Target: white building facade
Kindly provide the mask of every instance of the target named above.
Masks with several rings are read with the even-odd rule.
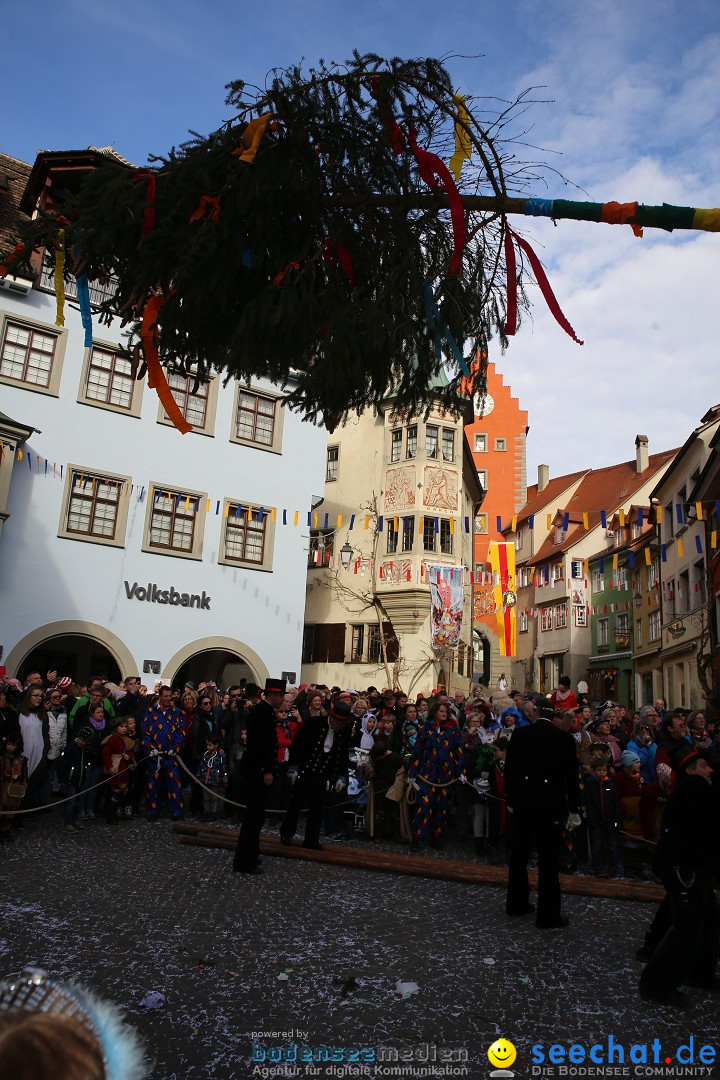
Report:
[[[248,386],[216,377],[207,385],[181,374],[169,375],[171,389],[193,430],[182,436],[168,420],[154,390],[134,378],[129,363],[118,355],[120,328],[93,325],[93,348],[85,348],[80,314],[70,298],[65,305],[65,327],[56,326],[56,299],[47,273],[33,285],[8,278],[0,292],[0,562],[0,645],[7,674],[21,676],[46,664],[82,682],[95,672],[115,678],[139,672],[145,681],[214,678],[219,681],[299,675],[304,617],[308,530],[293,525],[296,509],[302,521],[324,481],[326,433],[284,408],[278,388],[263,380]]]

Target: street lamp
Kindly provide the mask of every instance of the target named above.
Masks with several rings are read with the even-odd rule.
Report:
[[[339,552],[342,568],[346,570],[348,569],[353,556],[354,550],[347,540]]]
[[[634,604],[636,608],[641,608],[643,601],[643,597],[638,583],[637,591],[633,597]]]

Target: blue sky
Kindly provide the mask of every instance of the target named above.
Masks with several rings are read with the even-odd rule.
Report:
[[[30,162],[38,149],[67,149],[110,144],[136,164],[184,139],[188,130],[210,131],[227,117],[223,85],[235,77],[262,84],[269,68],[299,61],[342,60],[354,49],[401,56],[460,54],[481,58],[450,60],[449,67],[461,92],[508,100],[530,86],[544,103],[533,106],[516,131],[527,129],[528,159],[545,161],[558,171],[534,192],[539,196],[720,206],[720,5],[714,0],[584,0],[514,0],[493,4],[463,0],[388,0],[326,3],[320,0],[190,3],[186,0],[65,0],[63,5],[37,0],[30,30],[24,8],[8,4],[3,12],[5,92],[0,150]],[[651,452],[681,444],[707,408],[720,401],[717,373],[720,312],[717,293],[720,235],[647,231],[640,241],[627,228],[534,220],[520,224],[543,260],[563,310],[586,345],[578,347],[553,323],[539,301],[505,356],[490,352],[530,415],[529,478],[542,460],[554,475],[585,465],[597,466],[633,457],[635,433],[649,435]]]

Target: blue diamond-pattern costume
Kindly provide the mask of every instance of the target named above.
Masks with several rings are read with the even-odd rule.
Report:
[[[183,747],[183,718],[178,708],[172,705],[164,711],[158,701],[146,710],[142,723],[143,750],[146,757],[146,809],[148,817],[155,818],[159,812],[159,776],[164,775],[167,791],[169,816],[174,819],[182,817],[184,806],[179,766],[173,755],[180,753]]]
[[[408,775],[419,785],[412,828],[413,840],[436,844],[440,839],[444,829],[448,811],[452,801],[452,782],[459,779],[463,772],[463,751],[459,729],[453,720],[440,725],[429,720],[420,729],[415,743],[413,760]],[[435,787],[435,783],[448,786]]]

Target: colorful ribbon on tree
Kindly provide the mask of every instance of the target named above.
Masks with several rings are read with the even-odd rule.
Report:
[[[197,207],[189,219],[190,223],[197,221],[205,217],[217,224],[220,216],[220,201],[219,196],[215,197],[208,195],[201,196]],[[213,211],[208,215],[209,210]]]
[[[470,378],[470,370],[464,357],[448,327],[443,320],[436,302],[432,287],[426,280],[423,284],[423,296],[427,321],[434,337],[434,343],[436,358],[440,361],[442,356],[441,345],[441,339],[445,338],[451,352],[465,376]]]
[[[449,162],[449,167],[456,181],[460,181],[462,164],[466,160],[471,160],[472,142],[468,127],[468,115],[465,103],[465,98],[459,95],[455,95],[452,100],[457,107],[457,118],[454,128],[455,143],[454,152]]]
[[[332,265],[340,265],[351,284],[355,285],[355,274],[351,256],[346,246],[342,243],[331,238],[327,238],[323,251],[323,258],[326,263]]]
[[[269,122],[272,118],[272,113],[267,113],[250,121],[245,128],[240,138],[241,145],[232,151],[232,155],[238,157],[240,161],[247,163],[253,163],[259,147],[260,142]]]
[[[157,324],[159,313],[167,298],[153,295],[148,301],[143,311],[141,329],[141,340],[147,369],[148,387],[155,389],[168,417],[176,428],[183,434],[192,430],[192,426],[187,422],[174,398],[159,360],[159,333]]]
[[[146,171],[142,171],[135,174],[133,180],[146,180],[146,204],[143,211],[142,238],[149,236],[154,228],[155,218],[156,179],[154,174]]]
[[[440,190],[441,186],[445,189],[449,202],[453,230],[454,248],[449,265],[449,271],[452,276],[460,276],[462,272],[462,254],[466,241],[466,222],[464,209],[458,188],[445,163],[435,154],[420,147],[417,142],[417,129],[412,128],[409,135],[409,141],[416,160],[421,178],[434,190]],[[441,184],[437,183],[436,176],[440,178]]]
[[[56,326],[65,326],[64,311],[65,296],[64,277],[65,247],[65,229],[60,229],[58,233],[55,254],[54,282],[56,297]]]
[[[557,322],[576,343],[583,346],[583,341],[578,338],[574,330],[562,312],[538,257],[529,244],[511,229],[505,219],[504,223],[505,235],[505,249],[507,276],[507,315],[505,333],[511,337],[516,331],[517,291],[517,283],[515,271],[515,256],[513,248],[513,242],[517,243],[527,256],[536,280],[550,311]]]

